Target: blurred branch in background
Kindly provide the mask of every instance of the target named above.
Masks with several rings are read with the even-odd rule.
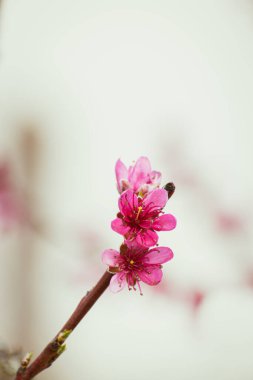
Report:
[[[20,306],[19,320],[20,330],[20,337],[19,341],[22,346],[30,347],[33,343],[31,326],[34,317],[34,313],[33,309],[34,305],[33,296],[34,282],[35,254],[36,247],[34,238],[30,232],[30,227],[37,229],[39,229],[39,218],[37,214],[38,210],[36,197],[37,181],[40,153],[40,148],[38,131],[34,125],[28,123],[24,127],[20,129],[18,142],[18,146],[20,158],[21,170],[23,181],[23,188],[24,200],[26,207],[26,218],[23,227],[20,231],[20,250],[19,254],[20,266],[19,289],[20,297],[22,303]]]
[[[20,364],[21,355],[21,351],[20,350],[16,350],[10,351],[6,348],[4,347],[0,347],[0,379],[3,380],[11,380],[15,374]]]
[[[22,345],[31,345],[31,330],[33,315],[33,306],[34,272],[35,260],[34,255],[35,251],[33,230],[38,231],[40,227],[37,213],[38,209],[36,195],[39,149],[39,140],[36,129],[32,125],[28,125],[23,128],[18,129],[18,139],[15,145],[15,152],[18,158],[18,161],[10,157],[6,157],[0,161],[0,231],[2,235],[2,239],[8,235],[12,236],[17,243],[15,246],[14,262],[12,262],[10,270],[12,274],[10,281],[11,288],[7,290],[6,298],[13,300],[13,305],[8,303],[8,307],[7,314],[14,306],[14,314],[16,318],[12,328],[15,336],[15,341]],[[7,254],[6,250],[3,250],[3,254]]]
[[[7,232],[13,229],[25,221],[25,207],[24,200],[21,195],[20,191],[16,184],[13,171],[13,167],[8,159],[3,159],[0,163],[0,229],[2,233]]]

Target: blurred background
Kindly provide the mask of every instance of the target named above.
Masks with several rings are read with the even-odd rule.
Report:
[[[117,210],[117,194],[113,167],[119,157],[128,165],[142,155],[149,156],[153,169],[162,171],[164,184],[172,180],[176,185],[176,193],[167,204],[166,211],[175,214],[179,224],[175,231],[160,234],[160,243],[172,248],[176,257],[164,269],[164,281],[154,288],[143,285],[144,297],[126,290],[116,295],[107,291],[68,340],[68,349],[52,367],[37,377],[46,380],[69,379],[106,380],[150,380],[154,378],[180,380],[251,380],[253,376],[253,328],[252,176],[253,2],[249,0],[231,1],[109,0],[105,1],[25,0],[1,0],[0,5],[0,314],[0,380],[13,379],[11,372],[17,365],[21,352],[33,351],[35,357],[61,327],[85,292],[93,285],[105,270],[100,257],[105,248],[118,248],[122,238],[109,228]]]

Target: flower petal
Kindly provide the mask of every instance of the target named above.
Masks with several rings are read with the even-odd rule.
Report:
[[[111,249],[106,249],[102,254],[102,262],[107,265],[110,266],[114,267],[118,265],[118,259],[120,255],[118,251]]]
[[[128,171],[126,167],[123,162],[119,159],[118,159],[115,166],[115,171],[117,183],[117,186],[118,190],[120,193],[125,190],[124,187],[125,185],[128,181]]]
[[[138,244],[143,246],[146,247],[150,247],[154,246],[157,242],[158,240],[158,236],[156,232],[151,230],[142,230],[144,231],[140,231],[137,235],[136,240]]]
[[[173,253],[171,249],[167,247],[158,247],[151,249],[144,257],[144,261],[148,263],[149,264],[161,264],[165,263],[173,258]]]
[[[161,172],[156,171],[152,171],[150,174],[150,182],[154,185],[158,187],[160,185],[161,181]]]
[[[142,281],[152,286],[156,285],[161,281],[162,277],[162,270],[159,268],[157,268],[147,267],[147,271],[150,273],[148,273],[145,271],[139,272],[138,275],[141,281]]]
[[[130,216],[134,214],[134,210],[138,207],[138,199],[133,190],[129,189],[122,193],[119,199],[119,208],[121,213],[125,216]]]
[[[134,166],[130,168],[129,169],[129,181],[132,185],[134,190],[137,191],[140,186],[145,183],[149,179],[149,175],[151,171],[151,167],[149,159],[146,157],[140,157],[136,162]]]
[[[116,218],[111,222],[111,226],[112,230],[122,235],[128,234],[127,233],[130,229],[130,227],[124,225],[124,224],[121,218]]]
[[[136,240],[127,240],[127,238],[124,242],[124,244],[126,244],[128,248],[128,249],[138,251],[141,253],[147,252],[148,250],[148,248],[144,247],[145,246],[139,244]]]
[[[156,188],[158,188],[160,184],[161,180],[161,173],[156,171],[152,171],[148,177],[145,183],[144,183],[139,187],[138,192],[142,194],[142,196],[150,192]]]
[[[144,198],[143,203],[144,206],[149,206],[147,205],[152,204],[155,210],[156,207],[157,209],[162,208],[165,206],[168,200],[168,195],[165,189],[156,189],[152,191]]]
[[[168,231],[173,230],[176,226],[177,222],[175,217],[173,215],[169,214],[166,214],[162,215],[158,218],[155,221],[151,227],[157,231]]]
[[[112,277],[110,283],[110,290],[115,293],[119,292],[120,291],[125,287],[126,283],[126,278],[125,273],[118,273]]]

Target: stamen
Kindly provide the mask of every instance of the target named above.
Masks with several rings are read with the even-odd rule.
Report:
[[[138,210],[135,220],[138,220],[140,214],[142,210],[142,207],[140,206],[139,205]]]
[[[140,293],[141,296],[143,296],[142,290],[140,284],[140,283],[138,280],[137,283]]]

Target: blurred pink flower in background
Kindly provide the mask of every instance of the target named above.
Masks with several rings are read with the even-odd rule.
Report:
[[[156,189],[147,194],[144,198],[137,197],[133,190],[129,189],[120,195],[119,204],[120,213],[117,214],[118,217],[112,221],[111,226],[114,231],[124,236],[127,240],[132,240],[136,239],[137,243],[146,247],[150,247],[157,244],[158,238],[156,231],[170,231],[176,227],[176,220],[174,216],[170,214],[162,214],[162,210],[167,203],[168,197],[166,190],[162,189]]]
[[[238,213],[231,214],[231,213],[224,211],[218,211],[216,215],[216,221],[218,229],[221,233],[228,233],[243,232],[244,230],[245,224],[245,220],[243,220],[243,216]]]
[[[116,163],[115,170],[117,182],[117,187],[120,194],[127,189],[131,189],[135,192],[144,194],[152,190],[160,185],[161,179],[161,173],[157,171],[152,171],[150,162],[147,157],[140,157],[132,167],[131,165],[128,169],[120,159]]]
[[[229,233],[244,233],[247,228],[247,221],[245,217],[249,213],[242,209],[238,209],[238,211],[225,210],[222,201],[221,193],[217,194],[216,190],[207,182],[205,177],[201,174],[193,160],[187,153],[187,148],[185,145],[184,140],[185,136],[180,135],[180,139],[168,141],[165,146],[163,141],[161,149],[162,158],[165,163],[170,163],[170,171],[175,181],[182,188],[193,193],[200,207],[205,208],[210,220],[215,226],[218,232],[228,237]],[[222,195],[225,199],[226,194]]]
[[[113,292],[117,292],[123,289],[127,283],[129,290],[133,287],[134,291],[136,283],[142,295],[140,284],[140,281],[152,286],[156,285],[162,280],[162,275],[161,264],[165,263],[173,258],[173,253],[170,248],[164,247],[156,247],[149,250],[146,248],[132,243],[126,242],[120,246],[120,252],[112,249],[105,250],[102,255],[102,259],[103,263],[109,266],[109,271],[116,274],[111,278],[110,288]]]
[[[223,249],[221,252],[221,263],[224,258],[229,257],[232,263],[239,258],[240,265],[236,264],[236,270],[241,280],[237,285],[239,287],[249,287],[253,288],[253,280],[251,238],[251,208],[245,208],[246,201],[243,198],[243,190],[241,196],[234,194],[230,205],[227,200],[228,194],[225,189],[220,188],[217,192],[217,184],[209,181],[206,177],[204,171],[199,170],[199,165],[189,153],[187,146],[186,136],[181,134],[176,138],[161,141],[161,147],[160,151],[165,167],[169,167],[170,172],[165,174],[172,176],[178,187],[184,191],[187,196],[192,195],[188,199],[194,207],[204,212],[206,217],[206,226],[209,226],[209,232],[214,239],[223,238]],[[166,288],[166,284],[157,288],[163,294],[169,294],[171,298],[180,299],[188,304],[194,312],[198,311],[206,298],[216,289],[223,285],[215,285],[209,288],[205,286],[186,290],[181,288],[174,282],[172,286]],[[239,207],[234,207],[234,201],[238,202]],[[231,199],[231,193],[228,198]]]

